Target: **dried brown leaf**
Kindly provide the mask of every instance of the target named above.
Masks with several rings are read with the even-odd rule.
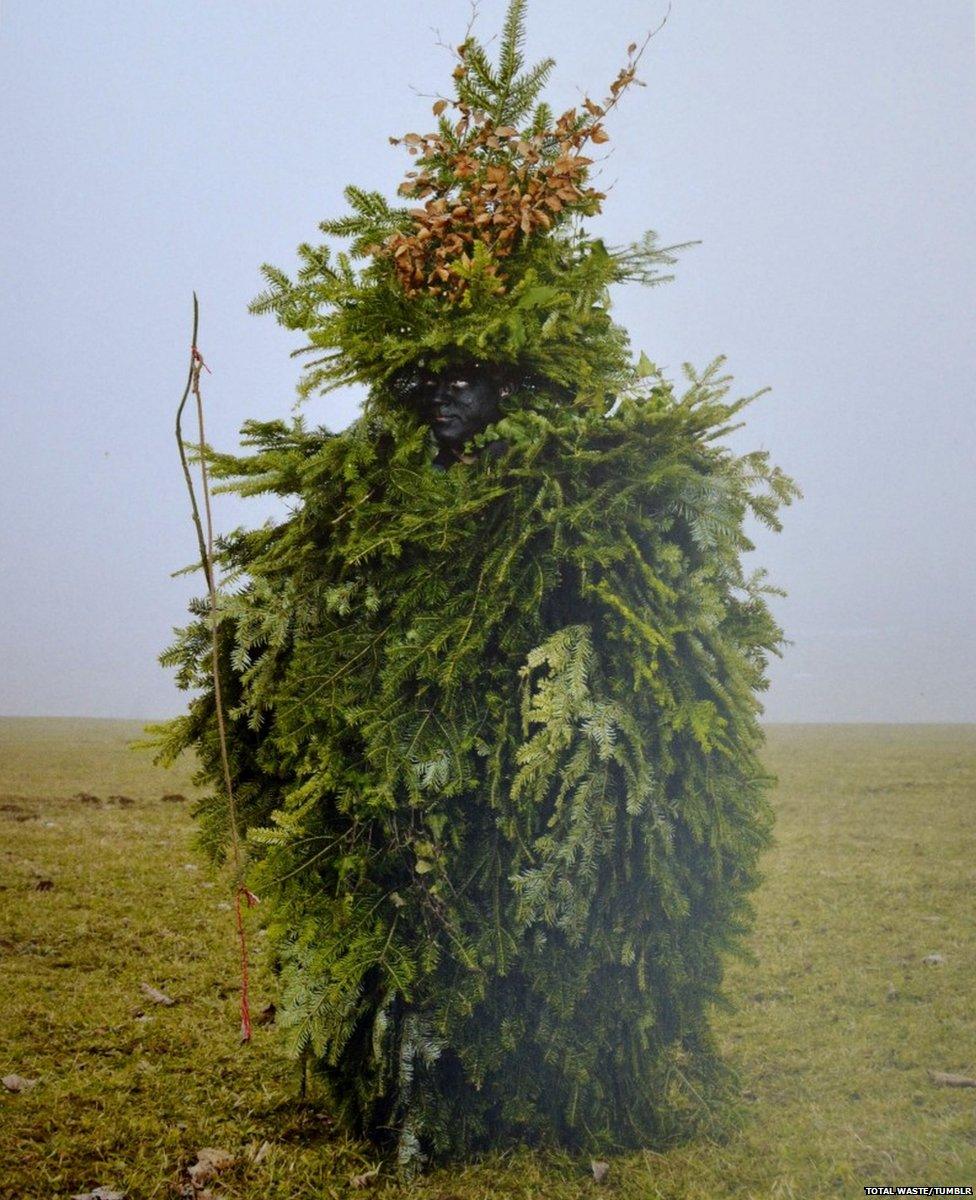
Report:
[[[15,1093],[27,1092],[33,1089],[38,1083],[38,1079],[28,1079],[15,1074],[8,1074],[0,1080],[4,1088],[9,1091]]]
[[[377,1179],[381,1166],[377,1166],[365,1172],[351,1177],[350,1184],[353,1188],[363,1188],[368,1186]]]
[[[216,1177],[216,1171],[209,1163],[203,1162],[197,1162],[189,1167],[187,1173],[193,1188],[198,1189],[202,1188],[207,1182]]]
[[[236,1158],[231,1152],[221,1148],[206,1147],[197,1151],[197,1160],[187,1168],[187,1176],[194,1189],[200,1190],[221,1172],[234,1165]]]
[[[959,1074],[939,1072],[930,1070],[928,1073],[933,1083],[941,1086],[963,1088],[976,1088],[976,1078]]]
[[[197,1151],[197,1163],[207,1162],[217,1173],[232,1167],[236,1161],[236,1156],[228,1150],[222,1148],[206,1147]]]
[[[140,990],[151,1002],[164,1006],[172,1006],[176,1004],[176,1001],[160,990],[145,982],[140,983]]]

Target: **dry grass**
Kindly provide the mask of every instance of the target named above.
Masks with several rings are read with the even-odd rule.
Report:
[[[613,1161],[606,1184],[595,1185],[584,1161],[519,1152],[404,1184],[382,1173],[369,1185],[372,1196],[450,1200],[607,1195],[625,1200],[861,1196],[866,1184],[969,1185],[976,1183],[976,1092],[934,1086],[929,1069],[976,1075],[974,1006],[976,727],[840,727],[774,727],[767,758],[779,776],[777,845],[768,858],[752,946],[759,963],[731,967],[728,987],[739,1011],[716,1018],[723,1044],[742,1079],[743,1123],[723,1144],[697,1142],[662,1155],[645,1153]],[[159,772],[124,747],[139,727],[127,722],[5,720],[0,724],[0,1071],[40,1080],[30,1093],[0,1093],[0,1196],[51,1198],[104,1185],[126,1190],[129,1198],[176,1196],[186,1166],[201,1146],[225,1146],[240,1157],[215,1189],[224,1197],[296,1198],[365,1195],[349,1181],[375,1164],[367,1150],[335,1136],[320,1100],[298,1101],[295,1070],[277,1054],[273,1028],[258,1028],[250,1049],[236,1046],[236,960],[226,886],[193,851],[190,804],[161,800],[165,792],[192,794],[185,775]],[[178,1000],[174,1007],[154,1007],[139,991],[144,980]],[[256,1009],[271,998],[270,980],[258,966]],[[260,1164],[248,1164],[246,1151],[269,1142]],[[69,799],[80,790],[100,796],[98,803]],[[942,965],[924,965],[929,954],[943,955]]]

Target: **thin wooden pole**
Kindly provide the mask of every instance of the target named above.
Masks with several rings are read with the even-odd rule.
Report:
[[[243,884],[243,862],[235,796],[230,766],[219,662],[218,602],[214,564],[214,536],[208,472],[206,463],[204,413],[200,384],[200,372],[207,367],[198,348],[199,307],[197,295],[193,292],[193,325],[188,379],[176,415],[176,435],[182,467],[187,485],[202,567],[208,588],[211,638],[211,668],[222,768],[227,799],[232,856],[234,869],[235,917],[241,956],[241,1041],[251,1041],[248,956],[242,909],[242,900],[251,908],[258,900]],[[182,417],[191,389],[195,398],[198,422],[201,483],[206,523],[205,535],[182,432]]]

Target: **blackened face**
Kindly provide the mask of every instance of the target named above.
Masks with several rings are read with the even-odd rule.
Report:
[[[437,442],[441,447],[457,452],[461,451],[465,443],[500,417],[501,388],[491,372],[474,364],[464,366],[454,366],[426,379],[423,391],[425,413]]]
[[[466,443],[501,418],[504,398],[510,395],[514,385],[512,370],[493,364],[482,363],[472,358],[459,358],[445,368],[435,371],[420,363],[405,369],[391,380],[391,390],[400,403],[420,415],[429,426],[438,448],[432,464],[439,470],[447,469],[459,460],[470,461],[463,453]],[[508,445],[499,439],[484,448],[489,457],[498,457]]]

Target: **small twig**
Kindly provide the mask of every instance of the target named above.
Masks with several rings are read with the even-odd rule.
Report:
[[[180,458],[191,503],[191,511],[197,537],[201,563],[205,576],[209,591],[212,587],[210,566],[188,459],[186,454],[181,425],[183,411],[190,393],[197,364],[193,352],[191,351],[189,370],[185,389],[177,410],[175,429]],[[193,292],[193,324],[191,346],[195,349],[197,339],[199,316],[197,295]]]
[[[409,85],[409,89],[413,94],[419,98],[437,101],[443,100],[448,104],[454,103],[451,97],[446,97],[439,93],[427,93],[422,91],[415,85]]]
[[[452,56],[457,57],[457,51],[455,47],[444,40],[439,28],[435,27],[430,27],[430,31],[434,36],[434,45],[440,48],[447,50]]]
[[[665,26],[670,16],[672,8],[672,0],[669,1],[667,9],[663,17],[657,26],[648,32],[633,61],[633,67],[636,68],[649,43]]]
[[[461,44],[462,46],[470,40],[479,16],[479,0],[470,0],[470,15]],[[429,30],[435,37],[434,45],[447,50],[454,58],[460,58],[460,53],[458,47],[446,41],[438,27],[432,26]],[[495,40],[494,36],[487,44],[489,45]]]
[[[329,523],[333,526],[346,517],[361,504],[370,499],[373,495],[374,489],[370,489],[365,495],[341,511],[338,516]]]
[[[465,32],[464,41],[467,42],[471,38],[474,28],[477,23],[479,16],[479,0],[470,0],[470,17]]]

